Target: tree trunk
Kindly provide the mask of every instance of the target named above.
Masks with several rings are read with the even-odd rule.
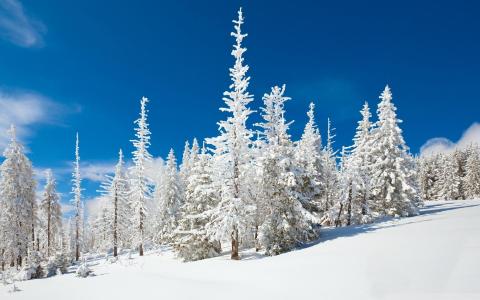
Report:
[[[114,212],[113,237],[113,244],[114,242],[113,249],[113,253],[114,257],[117,257],[118,235],[117,237],[117,225],[118,207],[118,198],[117,193],[115,193],[114,204]]]
[[[335,221],[335,226],[338,227],[341,225],[341,216],[343,209],[343,203],[340,204],[340,209],[336,220]]]
[[[347,222],[347,226],[349,226],[351,225],[352,207],[352,187],[350,183],[349,187],[348,196],[348,200],[347,215],[348,213]]]
[[[49,200],[48,204],[47,213],[48,213],[47,218],[47,256],[50,257],[51,238],[51,204]]]
[[[238,228],[235,226],[231,234],[231,259],[234,260],[238,260],[240,259],[239,254],[239,245],[238,236],[239,236],[238,232]]]
[[[1,266],[3,272],[5,269],[5,256],[4,258],[5,249],[2,249],[1,254],[2,261]]]
[[[143,242],[143,226],[144,228],[143,219],[143,212],[141,209],[140,214],[140,222],[139,226],[140,232],[140,238],[141,240],[139,246],[139,255],[142,256],[144,255]]]
[[[363,193],[362,210],[362,215],[366,215],[367,213],[367,201],[366,197],[367,193],[366,188]]]
[[[260,249],[260,247],[258,239],[258,233],[259,227],[257,224],[255,227],[255,233],[254,237],[255,241],[255,250],[257,253]]]
[[[79,261],[80,256],[79,241],[79,233],[78,222],[77,220],[76,232],[76,236],[75,249],[76,247],[75,254],[76,252],[75,256],[75,260],[78,261]]]

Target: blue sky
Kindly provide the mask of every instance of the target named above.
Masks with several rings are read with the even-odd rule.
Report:
[[[239,5],[243,6],[246,20],[246,61],[251,67],[251,91],[255,96],[254,109],[260,105],[262,96],[273,85],[286,83],[288,95],[294,99],[287,104],[287,118],[295,121],[290,132],[297,138],[304,125],[309,101],[315,101],[317,108],[316,116],[324,135],[328,116],[337,129],[337,147],[350,144],[362,104],[366,99],[375,108],[379,94],[387,82],[391,86],[407,143],[415,154],[430,138],[443,137],[456,142],[471,125],[480,120],[480,101],[477,90],[480,80],[480,18],[480,4],[476,1],[139,1],[0,0],[0,147],[5,144],[4,129],[12,122],[16,124],[36,169],[53,168],[59,179],[61,192],[68,193],[70,165],[73,156],[75,131],[80,133],[80,148],[86,182],[86,198],[94,197],[98,177],[114,163],[119,147],[128,153],[133,149],[129,141],[133,136],[133,121],[137,116],[139,99],[144,96],[150,97],[151,151],[154,156],[166,156],[171,146],[180,155],[186,139],[210,137],[217,134],[217,121],[225,116],[217,110],[222,104],[222,93],[229,85],[228,70],[233,61],[230,52],[233,41],[229,34]]]

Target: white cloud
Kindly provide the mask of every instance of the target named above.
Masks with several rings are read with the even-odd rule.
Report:
[[[0,0],[0,35],[5,39],[21,47],[26,47],[43,46],[43,35],[46,31],[45,25],[41,22],[32,18],[26,14],[25,9],[19,0]]]
[[[63,215],[68,214],[74,211],[75,207],[74,205],[67,203],[61,203],[61,210]]]
[[[93,181],[100,182],[105,180],[105,176],[108,174],[112,174],[114,172],[115,164],[113,163],[103,163],[105,162],[97,163],[92,163],[86,162],[88,163],[81,163],[80,166],[80,172],[83,179],[87,179]]]
[[[463,149],[474,143],[480,144],[480,123],[473,123],[463,134],[461,138],[455,143],[446,138],[433,138],[429,140],[422,146],[420,151],[422,156],[427,156],[439,153],[447,153],[452,151],[456,149],[456,148]]]
[[[31,126],[44,123],[55,123],[60,116],[72,111],[65,106],[59,104],[39,94],[33,92],[15,91],[7,91],[0,88],[0,150],[3,150],[9,140],[7,130],[12,123],[16,126],[17,136],[20,140],[30,137],[32,135]],[[77,107],[75,110],[78,111]]]
[[[99,196],[97,197],[85,200],[85,215],[89,218],[95,218],[99,213],[106,203],[107,199],[103,196]]]

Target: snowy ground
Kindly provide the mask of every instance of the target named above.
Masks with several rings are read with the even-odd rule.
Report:
[[[377,224],[336,229],[325,229],[320,242],[309,247],[271,258],[266,258],[248,251],[243,253],[242,261],[230,261],[227,256],[191,263],[182,263],[174,259],[170,251],[150,253],[146,257],[129,260],[125,257],[115,264],[106,263],[103,259],[91,263],[96,276],[82,279],[70,274],[50,278],[16,283],[21,291],[13,293],[6,292],[10,287],[0,286],[0,299],[211,299],[404,299],[480,299],[480,200],[431,202],[422,211],[422,215],[417,217],[387,221]]]

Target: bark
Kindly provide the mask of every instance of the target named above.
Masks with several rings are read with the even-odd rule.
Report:
[[[259,227],[257,224],[255,227],[255,233],[254,237],[255,241],[255,250],[257,253],[260,249],[260,247],[258,239],[258,233]]]
[[[341,225],[341,215],[343,211],[343,203],[340,204],[340,209],[336,220],[335,221],[335,227],[340,227]]]
[[[47,210],[47,254],[48,258],[50,256],[51,238],[51,204],[49,200]]]
[[[116,192],[115,191],[114,206],[114,222],[113,227],[114,225],[113,232],[113,243],[114,241],[113,253],[114,257],[117,257],[118,254],[117,253],[118,240],[117,231],[118,226],[117,225],[118,207],[118,197]]]
[[[348,200],[347,215],[348,213],[347,222],[347,226],[351,225],[352,209],[352,187],[350,183],[348,194]]]
[[[231,259],[234,260],[238,260],[240,259],[239,254],[239,249],[238,232],[238,228],[235,227],[232,232],[231,235],[231,247],[232,245],[231,254]]]
[[[143,212],[141,209],[140,214],[140,222],[139,226],[140,232],[140,239],[141,239],[139,247],[139,255],[142,256],[144,255],[143,242],[143,232],[144,228],[143,219]]]

